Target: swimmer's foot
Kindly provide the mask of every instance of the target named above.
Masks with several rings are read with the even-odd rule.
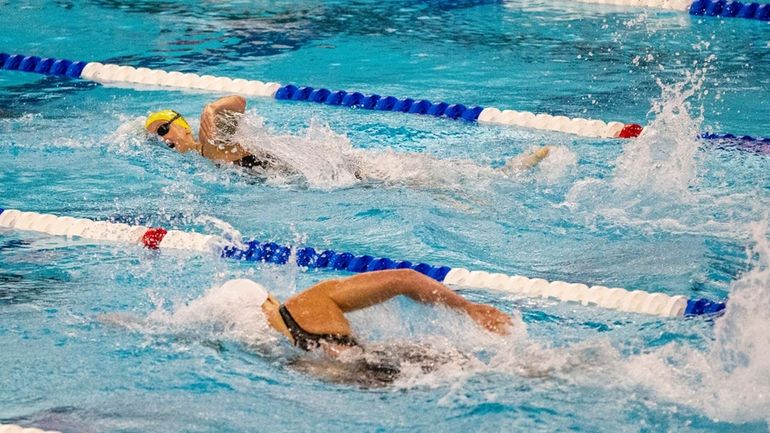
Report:
[[[513,174],[534,168],[536,166],[544,159],[548,156],[551,150],[551,146],[542,146],[529,153],[514,157],[508,160],[502,170],[507,174]]]

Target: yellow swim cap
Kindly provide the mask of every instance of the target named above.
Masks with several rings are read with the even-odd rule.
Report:
[[[187,130],[192,131],[192,129],[185,119],[178,113],[172,110],[161,110],[163,111],[152,112],[147,118],[145,125],[145,129],[149,130],[150,125],[155,122],[160,121],[167,122],[177,117],[172,123],[181,126]]]

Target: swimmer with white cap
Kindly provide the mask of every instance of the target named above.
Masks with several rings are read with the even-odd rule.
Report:
[[[319,349],[332,356],[336,356],[348,349],[358,346],[345,313],[379,304],[399,295],[406,296],[421,303],[443,305],[463,312],[487,331],[503,335],[509,333],[512,322],[512,318],[492,306],[470,302],[442,284],[418,272],[408,269],[399,269],[369,272],[345,278],[323,281],[287,299],[283,304],[258,283],[246,279],[231,280],[225,285],[232,285],[241,290],[250,292],[250,296],[261,309],[271,327],[288,338],[296,346],[307,351]]]
[[[218,163],[229,163],[240,167],[252,169],[259,173],[265,174],[270,171],[277,170],[290,173],[293,169],[266,152],[253,152],[246,149],[240,144],[233,141],[232,136],[235,132],[240,117],[245,111],[246,101],[242,96],[230,95],[219,99],[205,106],[200,119],[199,141],[195,139],[192,128],[182,115],[172,110],[163,110],[151,113],[146,119],[145,128],[149,133],[157,135],[168,147],[182,153],[191,151],[199,153],[208,159]],[[508,176],[533,168],[549,155],[551,146],[541,146],[530,152],[509,159],[504,166],[496,170]],[[375,180],[366,175],[368,171],[358,169],[354,174],[360,180]]]

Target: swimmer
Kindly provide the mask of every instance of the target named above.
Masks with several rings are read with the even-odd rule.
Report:
[[[354,334],[346,313],[371,307],[398,296],[405,296],[417,302],[447,307],[463,313],[488,332],[506,336],[512,329],[512,318],[492,306],[470,302],[439,282],[410,269],[398,269],[368,272],[349,277],[322,281],[287,299],[283,303],[261,285],[249,279],[233,279],[212,290],[211,297],[205,296],[177,310],[170,323],[186,323],[191,320],[225,320],[230,327],[233,319],[229,312],[224,319],[215,317],[220,313],[211,308],[213,302],[226,309],[238,309],[237,316],[248,322],[247,329],[260,331],[263,325],[303,351],[292,354],[291,359],[283,359],[288,367],[329,381],[369,387],[387,386],[407,371],[418,369],[425,373],[431,372],[449,363],[461,366],[473,361],[469,356],[452,347],[433,347],[430,343],[362,341]],[[154,330],[153,319],[143,319],[130,312],[115,312],[98,315],[102,323],[119,326],[138,331]],[[273,356],[272,348],[264,355]]]
[[[200,118],[200,127],[197,142],[189,124],[182,115],[172,110],[164,110],[151,113],[146,120],[145,129],[152,134],[156,134],[169,148],[181,153],[186,153],[192,151],[199,153],[207,159],[220,163],[227,163],[246,168],[251,168],[267,170],[275,166],[277,162],[268,155],[256,155],[231,139],[236,129],[239,117],[245,112],[246,100],[242,97],[235,95],[231,95],[219,99],[205,106]]]
[[[264,175],[271,171],[281,171],[289,174],[295,171],[287,164],[282,162],[276,157],[266,152],[254,152],[235,142],[232,137],[236,131],[239,120],[245,111],[246,101],[243,97],[231,94],[205,106],[200,118],[200,128],[197,142],[190,126],[181,114],[172,110],[163,110],[152,113],[146,118],[145,129],[150,133],[156,135],[170,148],[180,153],[195,152],[214,162],[229,164],[253,170]],[[511,158],[504,165],[496,170],[507,176],[511,176],[534,167],[547,157],[551,150],[551,146],[542,146],[529,153]],[[376,176],[377,170],[367,170],[360,167],[353,172],[357,180],[378,180],[381,176]]]
[[[410,269],[399,269],[368,272],[345,278],[322,281],[289,298],[283,303],[257,283],[246,279],[232,280],[228,284],[238,285],[240,290],[251,291],[270,327],[282,334],[294,345],[306,351],[320,350],[335,358],[347,350],[360,345],[354,337],[345,313],[373,306],[400,295],[408,297],[417,302],[446,306],[464,313],[487,331],[501,335],[509,334],[512,323],[511,317],[492,306],[470,302],[447,287],[431,278]]]

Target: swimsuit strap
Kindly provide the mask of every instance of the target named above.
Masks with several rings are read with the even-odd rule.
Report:
[[[347,346],[357,346],[357,342],[352,337],[338,334],[316,334],[305,331],[294,319],[284,304],[279,307],[279,312],[283,320],[294,340],[295,345],[307,351],[315,349],[321,341]]]

